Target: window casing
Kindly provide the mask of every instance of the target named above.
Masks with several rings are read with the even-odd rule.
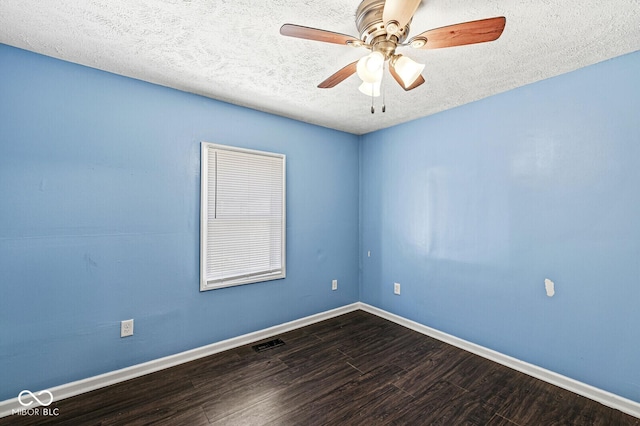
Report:
[[[286,159],[284,155],[201,142],[201,210],[200,291],[284,278],[286,274],[285,261],[286,248],[285,219],[286,206],[285,193]]]

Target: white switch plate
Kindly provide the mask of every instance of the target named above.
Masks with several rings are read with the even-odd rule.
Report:
[[[400,283],[394,283],[394,294],[399,295],[400,295],[400,292],[401,288]]]
[[[134,320],[130,319],[128,320],[121,321],[121,337],[133,336]]]
[[[332,290],[337,290],[338,286],[338,282],[335,278],[333,281],[332,279]]]

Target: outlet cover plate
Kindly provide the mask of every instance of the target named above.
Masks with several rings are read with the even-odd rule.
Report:
[[[400,283],[394,283],[394,294],[399,295],[400,295]]]
[[[131,319],[127,320],[121,321],[121,337],[126,337],[131,336],[133,335],[134,321],[133,319]]]

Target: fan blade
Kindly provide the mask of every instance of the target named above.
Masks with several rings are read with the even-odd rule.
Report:
[[[414,82],[412,85],[404,89],[407,91],[413,90],[415,88],[425,83],[425,80],[423,76],[421,74]]]
[[[358,61],[352,62],[354,63],[349,64],[338,71],[319,84],[317,88],[330,88],[334,87],[355,73]]]
[[[398,21],[398,28],[403,28],[406,24],[410,22],[420,3],[420,0],[386,0],[383,11],[383,22],[385,25],[390,21]]]
[[[426,41],[422,49],[436,49],[493,41],[499,38],[503,31],[506,23],[506,17],[496,17],[480,20],[467,22],[443,27],[426,31],[412,38],[408,44],[412,44],[415,40],[422,40]]]
[[[426,82],[423,76],[421,74],[414,82],[412,85],[405,89],[407,91],[412,90]]]
[[[362,43],[359,39],[351,36],[324,30],[301,26],[293,24],[284,24],[280,29],[280,33],[285,36],[287,36],[305,39],[338,44],[345,45],[349,43],[349,42]]]
[[[403,82],[401,78],[397,73],[395,70],[395,67],[391,64],[389,64],[389,69],[390,73],[393,77],[398,83],[405,91],[409,91],[419,86],[424,83],[425,83],[425,79],[420,74],[419,76],[409,87],[405,87]]]

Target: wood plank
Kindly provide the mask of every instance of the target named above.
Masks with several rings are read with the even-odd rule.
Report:
[[[325,424],[477,424],[496,426],[541,424],[602,425],[640,425],[640,420],[585,398],[438,341],[362,311],[356,311],[277,336],[285,341],[285,345],[257,353],[248,345],[61,401],[56,401],[49,407],[58,409],[59,417],[25,416],[10,416],[0,419],[0,426],[62,424],[84,425],[157,424],[171,425],[242,424],[304,425]]]

